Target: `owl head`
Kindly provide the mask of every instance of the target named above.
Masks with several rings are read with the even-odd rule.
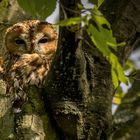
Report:
[[[49,55],[55,52],[57,44],[57,34],[52,25],[46,22],[41,21],[37,20],[27,20],[29,21],[25,21],[15,24],[9,28],[7,30],[5,36],[5,41],[4,39],[5,44],[4,48],[6,53],[5,55],[9,54],[11,56],[20,56],[24,54],[31,54],[36,53],[38,54]]]

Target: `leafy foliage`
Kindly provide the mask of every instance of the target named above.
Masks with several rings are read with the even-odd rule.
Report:
[[[26,12],[35,17],[42,19],[44,19],[48,16],[54,11],[56,4],[56,0],[51,0],[51,2],[48,0],[42,0],[40,1],[36,0],[32,1],[28,0],[17,0],[19,4]]]
[[[126,83],[127,81],[123,71],[123,69],[120,64],[116,55],[112,53],[111,49],[113,49],[115,52],[117,49],[117,47],[118,45],[115,38],[113,36],[111,28],[109,23],[104,17],[97,9],[96,7],[95,7],[92,12],[90,19],[94,24],[92,24],[89,22],[88,21],[87,27],[88,27],[87,31],[91,39],[95,45],[102,53],[107,59],[110,63],[112,68],[112,79],[115,87],[117,87],[119,85],[119,81]]]
[[[100,10],[99,12],[95,6],[94,7],[90,14],[85,15],[87,16],[81,17],[77,17],[69,19],[64,20],[59,23],[60,26],[66,26],[75,25],[83,22],[87,32],[89,36],[94,44],[108,61],[110,62],[112,69],[112,80],[115,87],[115,88],[118,87],[119,83],[119,81],[126,83],[127,83],[127,80],[124,74],[123,68],[122,67],[116,55],[114,53],[112,53],[117,51],[117,46],[121,46],[125,44],[126,43],[123,43],[117,44],[116,40],[113,36],[113,35],[110,24],[109,23],[104,17],[101,13]],[[112,51],[113,49],[113,52]]]

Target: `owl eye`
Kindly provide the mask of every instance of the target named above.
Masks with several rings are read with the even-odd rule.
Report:
[[[25,41],[24,40],[20,38],[16,38],[15,41],[16,44],[19,45],[25,45]]]
[[[46,37],[44,37],[40,39],[38,43],[47,43],[48,42],[48,38]]]

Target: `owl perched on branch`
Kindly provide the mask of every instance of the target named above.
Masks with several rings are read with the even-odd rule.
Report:
[[[15,112],[19,112],[22,105],[25,102],[26,98],[26,88],[30,85],[34,85],[38,87],[42,87],[44,83],[44,79],[47,74],[48,71],[52,60],[56,51],[57,45],[57,34],[51,24],[37,20],[28,20],[30,21],[26,21],[18,23],[8,28],[5,34],[5,44],[3,48],[4,52],[4,62],[5,66],[4,71],[5,71],[4,76],[4,80],[6,81],[7,85],[7,93],[11,94],[15,94],[15,99],[13,105]]]

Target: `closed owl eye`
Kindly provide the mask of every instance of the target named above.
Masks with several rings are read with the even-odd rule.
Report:
[[[49,39],[48,37],[44,37],[42,38],[37,42],[40,43],[46,43],[50,40]]]
[[[24,51],[26,50],[26,42],[22,39],[18,37],[19,38],[15,38],[15,40],[14,40],[16,45],[18,46],[18,50],[21,51],[25,50]]]
[[[24,40],[20,38],[16,38],[15,41],[16,44],[19,45],[25,45],[25,41]]]

